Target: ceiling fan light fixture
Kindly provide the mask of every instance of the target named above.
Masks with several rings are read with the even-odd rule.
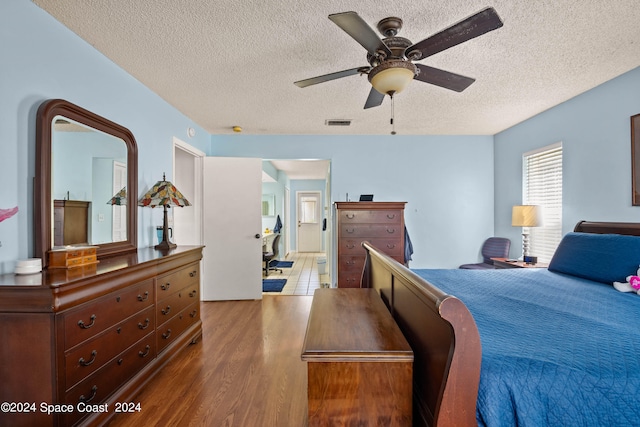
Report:
[[[389,60],[373,68],[369,73],[368,78],[373,87],[380,93],[390,95],[399,93],[404,90],[415,76],[417,72],[415,65],[408,61],[402,60]]]

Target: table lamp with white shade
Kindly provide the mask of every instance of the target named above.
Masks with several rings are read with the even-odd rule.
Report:
[[[529,227],[536,227],[541,225],[542,221],[542,217],[541,206],[535,205],[517,205],[512,207],[512,226],[517,227],[523,227],[522,234],[523,238],[522,242],[523,254],[523,261],[529,262],[530,257],[529,250],[530,246],[529,239]]]

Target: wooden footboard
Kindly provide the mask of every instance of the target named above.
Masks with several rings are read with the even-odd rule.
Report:
[[[363,246],[368,252],[361,286],[376,289],[387,306],[414,352],[414,365],[413,384],[414,426],[446,426],[457,427],[477,425],[476,416],[476,404],[480,374],[481,356],[481,346],[478,331],[472,315],[460,300],[443,292],[402,265],[364,242]]]

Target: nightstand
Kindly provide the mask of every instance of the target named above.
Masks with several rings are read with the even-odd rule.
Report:
[[[539,262],[535,264],[528,264],[521,261],[512,261],[505,258],[490,258],[493,262],[496,269],[524,268],[547,268],[549,263],[543,263]]]

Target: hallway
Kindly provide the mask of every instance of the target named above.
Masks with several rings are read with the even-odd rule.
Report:
[[[320,275],[318,272],[318,266],[317,261],[318,257],[325,257],[325,253],[301,253],[293,252],[283,261],[293,261],[292,268],[283,268],[282,273],[274,271],[269,271],[268,279],[278,279],[282,278],[287,279],[287,283],[281,292],[270,292],[262,293],[265,295],[313,295],[315,289],[320,288],[322,283],[329,283],[329,274]]]

